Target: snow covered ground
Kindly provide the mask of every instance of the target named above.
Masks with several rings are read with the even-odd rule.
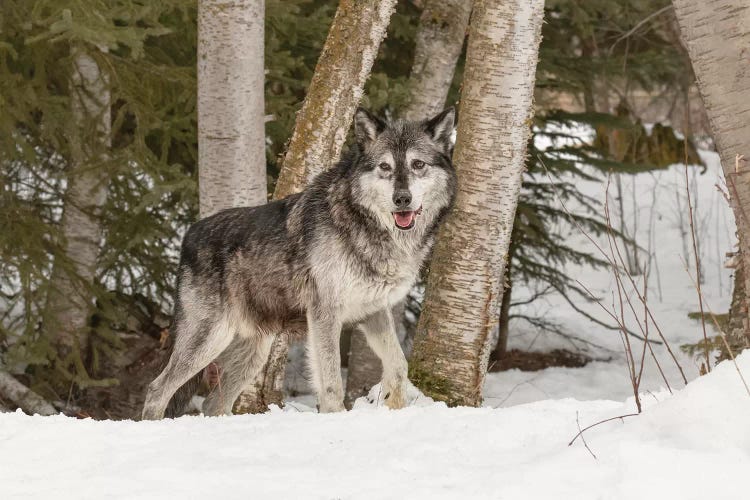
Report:
[[[505,408],[447,408],[441,404],[427,404],[396,411],[364,404],[348,413],[320,415],[291,408],[260,415],[213,418],[184,417],[174,421],[128,422],[80,420],[64,417],[29,417],[20,413],[0,415],[0,488],[2,498],[304,498],[308,499],[357,498],[640,499],[748,499],[747,472],[750,468],[750,400],[732,364],[726,362],[670,397],[662,391],[645,400],[646,408],[642,415],[604,423],[585,433],[590,453],[580,439],[568,446],[580,426],[632,411],[630,402],[549,400]],[[750,352],[739,357],[740,368],[750,374]]]
[[[544,351],[555,348],[580,349],[598,361],[579,369],[553,368],[537,372],[510,371],[490,374],[484,386],[485,408],[448,408],[414,392],[411,407],[395,413],[361,398],[350,413],[317,416],[309,407],[309,397],[290,401],[286,408],[262,415],[221,418],[186,417],[170,422],[99,422],[61,417],[29,417],[22,414],[0,414],[0,498],[321,498],[694,499],[750,499],[746,478],[750,465],[750,400],[732,363],[724,363],[699,379],[699,361],[681,352],[678,346],[702,339],[701,325],[686,314],[699,309],[696,293],[681,261],[690,246],[685,207],[684,167],[674,166],[659,173],[625,177],[625,219],[653,260],[648,286],[650,308],[690,382],[686,387],[663,345],[653,347],[674,394],[669,393],[652,360],[647,357],[641,389],[644,412],[638,416],[607,422],[584,433],[590,452],[580,439],[568,446],[580,427],[636,410],[620,336],[581,317],[561,298],[549,295],[526,310],[559,324],[570,336],[541,333],[519,321],[512,325],[511,347]],[[708,165],[705,173],[690,169],[691,191],[696,208],[705,300],[716,314],[727,311],[731,288],[730,272],[723,268],[724,254],[732,249],[734,229],[730,211],[714,185],[721,184],[717,155],[703,152]],[[609,306],[615,284],[610,271],[570,267],[571,271]],[[580,298],[575,305],[611,323],[599,307]],[[581,183],[587,194],[603,199],[603,184]],[[579,248],[591,248],[591,243],[573,230],[569,238]],[[750,380],[750,352],[737,359],[745,376]],[[533,286],[514,288],[514,301],[534,292]],[[629,328],[639,331],[633,316],[626,315]],[[641,342],[633,341],[633,351],[640,353]]]
[[[636,227],[636,240],[646,254],[653,253],[648,283],[648,301],[654,317],[676,356],[688,381],[699,376],[700,360],[682,353],[680,345],[696,343],[703,338],[700,321],[688,318],[688,313],[699,311],[698,297],[694,285],[684,267],[683,258],[690,264],[690,271],[695,275],[686,198],[684,165],[675,165],[663,171],[623,177],[625,218],[629,231]],[[619,333],[594,324],[576,312],[559,295],[551,295],[528,305],[525,314],[541,316],[559,325],[567,334],[580,340],[540,332],[521,321],[512,322],[509,347],[527,350],[548,351],[555,348],[578,349],[597,360],[580,369],[553,368],[538,372],[511,371],[489,375],[484,388],[485,405],[506,407],[545,399],[570,397],[582,400],[609,399],[620,401],[633,395]],[[703,278],[702,288],[707,307],[717,314],[727,313],[731,299],[732,279],[730,270],[724,267],[725,254],[733,250],[735,227],[730,208],[716,186],[723,186],[723,180],[718,155],[712,152],[700,151],[707,169],[690,167],[688,171]],[[570,265],[568,273],[576,277],[611,309],[614,297],[619,314],[619,300],[613,273],[606,269],[598,270]],[[671,388],[684,386],[679,370],[663,345],[653,347]],[[659,392],[666,386],[653,361],[647,354],[641,391]],[[573,296],[578,307],[610,325],[615,322],[596,304]],[[577,182],[583,192],[599,200],[604,200],[606,184],[590,182]],[[594,251],[594,245],[576,230],[569,235],[574,247]],[[513,287],[513,301],[521,301],[533,292],[533,287]],[[618,226],[614,180],[609,191],[613,225]],[[626,303],[626,323],[633,332],[641,333]],[[642,342],[633,340],[633,350],[640,354]],[[643,275],[634,277],[642,293]],[[652,339],[658,339],[653,324],[649,324]],[[706,334],[713,336],[717,333],[709,323]],[[608,250],[606,238],[600,238],[598,243]],[[629,288],[634,305],[638,306],[638,299]],[[638,308],[639,318],[643,324],[642,308]]]

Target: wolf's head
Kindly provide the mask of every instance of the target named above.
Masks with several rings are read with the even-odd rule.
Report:
[[[360,153],[354,172],[353,193],[356,201],[373,213],[384,226],[397,232],[410,230],[422,224],[430,224],[452,204],[456,189],[456,175],[450,158],[453,146],[451,136],[453,132],[455,113],[453,108],[449,108],[431,119],[419,122],[386,122],[359,107],[354,118],[355,133]]]

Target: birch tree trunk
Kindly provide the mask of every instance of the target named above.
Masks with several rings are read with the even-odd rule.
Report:
[[[302,190],[313,177],[338,161],[349,128],[380,45],[385,36],[390,17],[395,7],[396,0],[341,0],[320,56],[303,105],[297,116],[289,147],[285,155],[273,199],[280,199]],[[283,382],[289,347],[289,336],[281,333],[274,342],[269,360],[263,372],[263,380],[254,384],[260,391],[260,412],[269,404],[282,404]],[[252,410],[251,398],[243,394],[235,407],[237,411]]]
[[[355,111],[363,93],[364,84],[369,75],[380,45],[385,36],[390,17],[395,7],[396,0],[341,0],[311,81],[303,106],[297,116],[295,126],[274,193],[275,199],[280,199],[303,189],[316,174],[330,167],[338,160]]]
[[[198,89],[199,187],[200,213],[203,218],[227,208],[243,206],[257,206],[267,202],[267,187],[265,145],[264,60],[264,0],[200,0],[198,6],[198,59],[197,63]],[[260,405],[257,387],[259,382],[257,377],[239,399],[245,403],[238,411],[245,412]]]
[[[410,366],[410,378],[426,394],[452,405],[478,406],[481,402],[481,392],[491,350],[492,328],[496,327],[502,292],[501,286],[524,166],[527,142],[529,138],[535,75],[543,16],[544,0],[476,0],[472,16],[454,160],[459,179],[456,204],[440,233],[433,256],[424,305],[418,326]]]
[[[454,76],[455,68],[463,47],[472,6],[472,0],[426,0],[416,37],[415,55],[409,80],[410,94],[409,104],[404,117],[411,121],[421,120],[435,115],[444,109],[447,96]]]
[[[750,338],[750,327],[748,323],[748,312],[750,308],[750,273],[746,272],[750,267],[750,182],[750,67],[750,4],[743,0],[672,0],[683,40],[687,48],[721,161],[739,236],[739,265],[744,272],[736,273],[735,277],[745,282],[734,286],[744,290],[744,300],[733,301],[732,322],[743,326],[732,331],[736,345],[747,345]],[[745,160],[736,161],[737,155],[743,155]]]
[[[409,105],[404,114],[405,119],[415,121],[431,117],[443,110],[453,78],[457,62],[462,50],[471,11],[472,0],[428,0],[424,5],[416,38],[415,55],[409,80],[410,96]],[[382,364],[377,356],[368,345],[361,330],[355,329],[351,332],[351,339],[345,395],[345,403],[349,408],[357,398],[366,395],[372,387],[378,383],[382,376]],[[402,330],[400,338],[406,336],[406,328],[404,324],[404,304],[398,304],[393,311],[397,325]]]
[[[264,115],[264,0],[200,0],[198,4],[198,56],[197,60],[198,86],[199,193],[201,218],[206,217],[226,208],[265,204],[267,198]]]
[[[62,368],[66,369],[72,362],[82,367],[85,350],[88,344],[87,322],[92,302],[90,288],[94,280],[102,229],[98,214],[106,199],[106,168],[111,140],[111,102],[108,77],[100,69],[95,59],[81,47],[72,47],[73,66],[69,83],[71,98],[71,109],[74,120],[69,137],[71,170],[64,200],[61,229],[64,258],[55,261],[45,311],[45,328],[55,340]]]

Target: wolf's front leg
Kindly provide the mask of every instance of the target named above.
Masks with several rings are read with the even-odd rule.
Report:
[[[390,309],[386,308],[368,317],[361,323],[360,327],[365,335],[369,345],[381,360],[383,367],[383,377],[382,382],[383,390],[386,395],[386,405],[392,409],[399,409],[406,406],[406,389],[408,365],[398,339],[392,314]]]
[[[308,309],[307,317],[308,327],[308,345],[309,359],[319,406],[319,413],[325,413],[345,411],[343,400],[344,394],[341,372],[340,343],[341,324],[334,309],[321,306],[313,306]]]

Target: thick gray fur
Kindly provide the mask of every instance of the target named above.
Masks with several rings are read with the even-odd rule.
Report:
[[[383,364],[383,385],[391,408],[404,407],[407,364],[396,335],[391,309],[409,291],[432,247],[438,227],[452,205],[456,189],[456,176],[450,160],[454,112],[451,108],[424,122],[385,122],[359,108],[354,118],[357,143],[335,167],[317,176],[304,192],[259,207],[228,209],[193,224],[183,240],[174,311],[174,348],[165,370],[150,384],[143,412],[143,419],[162,419],[169,404],[169,416],[178,416],[195,390],[201,371],[215,359],[222,369],[221,382],[203,403],[205,415],[229,414],[236,398],[252,377],[264,367],[274,335],[283,332],[307,334],[311,375],[321,413],[344,410],[339,347],[341,325],[358,323]]]

